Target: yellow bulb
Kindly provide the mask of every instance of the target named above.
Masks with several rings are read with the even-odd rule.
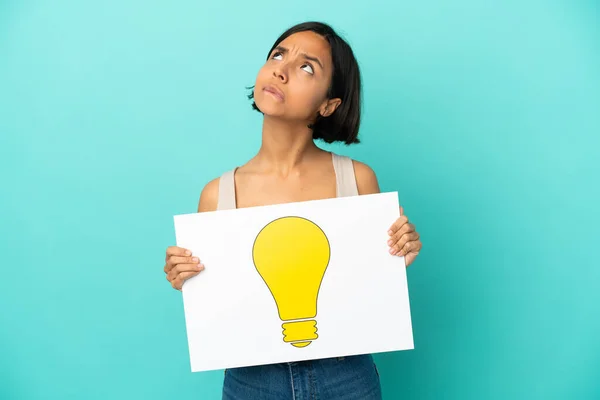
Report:
[[[330,247],[325,233],[314,223],[302,217],[283,217],[269,223],[258,234],[253,247],[253,259],[256,268],[268,287],[275,301],[280,319],[287,322],[282,325],[284,338],[284,342],[289,342],[296,347],[305,347],[318,337],[315,319],[317,312],[317,299],[322,280],[330,258]]]

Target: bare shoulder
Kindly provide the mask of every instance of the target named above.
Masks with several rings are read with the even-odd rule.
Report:
[[[219,184],[220,178],[215,178],[206,184],[201,193],[198,206],[198,212],[214,211],[217,209],[219,192]]]
[[[371,167],[364,163],[356,160],[352,160],[353,162],[354,170],[358,191],[360,195],[369,194],[379,193],[380,191],[378,180],[374,171]]]

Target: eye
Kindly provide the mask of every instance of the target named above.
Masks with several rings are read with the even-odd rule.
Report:
[[[275,52],[272,57],[272,59],[279,60],[281,60],[283,56],[281,52]]]
[[[306,69],[305,70],[305,71],[311,74],[314,74],[314,71],[311,65],[309,64],[303,64],[301,68],[308,68]]]

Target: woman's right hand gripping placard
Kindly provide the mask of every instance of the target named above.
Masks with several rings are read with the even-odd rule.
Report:
[[[204,269],[204,266],[197,257],[192,257],[192,253],[189,250],[175,246],[167,247],[164,270],[166,275],[166,279],[170,282],[172,287],[177,290],[181,290],[182,287],[185,280],[197,275]]]

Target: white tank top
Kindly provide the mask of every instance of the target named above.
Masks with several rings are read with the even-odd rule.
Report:
[[[358,193],[352,159],[332,153],[332,160],[336,177],[336,197],[356,196]],[[220,177],[219,184],[219,189],[217,210],[236,209],[236,196],[234,174],[237,168],[226,172]]]

